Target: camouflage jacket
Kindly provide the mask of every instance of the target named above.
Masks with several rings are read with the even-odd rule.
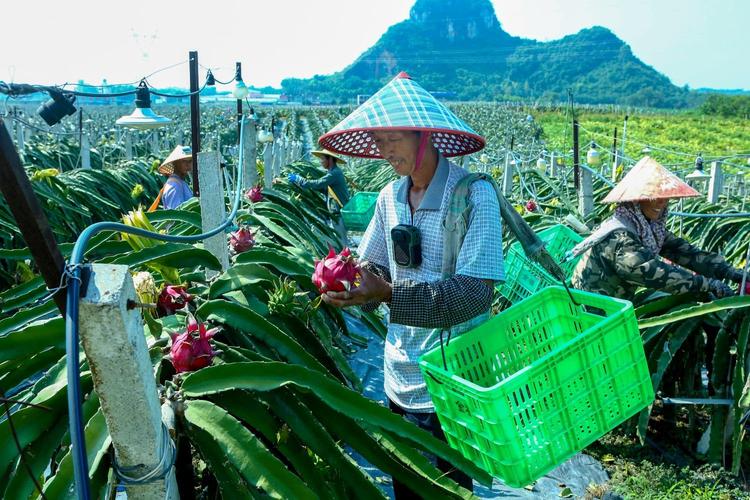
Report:
[[[673,294],[704,292],[709,291],[709,278],[737,280],[741,280],[741,274],[723,259],[720,255],[703,251],[668,231],[659,255],[670,260],[673,264],[666,262],[644,247],[638,236],[622,228],[612,232],[584,253],[573,274],[572,281],[573,287],[609,296],[632,300],[638,287],[656,289]]]

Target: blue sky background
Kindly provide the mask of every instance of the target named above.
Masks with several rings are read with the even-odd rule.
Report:
[[[31,2],[6,2],[0,10],[3,23],[0,35],[0,80],[31,83],[92,82],[130,82],[166,66],[187,60],[188,50],[198,50],[201,64],[214,68],[218,79],[230,79],[235,61],[242,61],[245,82],[256,85],[278,85],[283,77],[326,74],[342,69],[376,41],[388,26],[407,18],[413,1],[393,0],[275,0],[271,1],[215,0],[208,2],[162,0],[128,3],[105,0],[74,0],[64,4],[47,0]],[[606,26],[632,46],[635,55],[668,76],[675,84],[701,87],[750,89],[750,0],[492,0],[503,29],[514,35],[541,40],[552,40],[594,25]],[[153,76],[150,80],[156,86],[187,86],[188,72],[186,63]]]

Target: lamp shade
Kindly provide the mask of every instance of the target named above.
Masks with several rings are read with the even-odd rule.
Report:
[[[238,79],[232,92],[233,96],[237,99],[243,99],[250,93],[247,87],[241,79]]]
[[[151,110],[150,94],[145,82],[142,80],[136,92],[135,109],[131,114],[120,117],[115,123],[117,125],[140,130],[145,130],[163,127],[170,123],[171,119],[158,115]]]

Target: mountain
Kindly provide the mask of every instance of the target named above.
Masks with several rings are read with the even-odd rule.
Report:
[[[336,74],[305,79],[288,78],[282,81],[282,88],[291,98],[305,101],[344,102],[353,100],[357,94],[371,94],[400,71],[406,71],[428,90],[446,92],[462,100],[533,100],[552,103],[565,101],[570,88],[576,102],[658,107],[683,107],[695,102],[695,96],[686,89],[673,85],[668,78],[638,59],[627,44],[605,27],[593,27],[551,42],[541,42],[512,36],[504,31],[489,0],[416,0],[408,19],[390,27],[377,42],[346,68]]]

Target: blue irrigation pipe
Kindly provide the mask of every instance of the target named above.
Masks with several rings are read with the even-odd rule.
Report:
[[[198,235],[186,236],[176,236],[157,233],[113,222],[100,222],[87,227],[76,240],[66,272],[68,276],[67,287],[66,322],[66,356],[68,387],[67,395],[69,423],[76,490],[80,500],[90,500],[89,483],[89,475],[81,404],[82,400],[80,385],[79,360],[79,307],[81,279],[81,267],[86,247],[93,236],[104,231],[115,231],[154,239],[167,242],[193,243],[218,234],[225,230],[233,221],[239,209],[242,191],[241,186],[245,160],[243,150],[243,141],[245,120],[242,120],[238,167],[233,208],[226,220],[220,225],[210,231]]]

